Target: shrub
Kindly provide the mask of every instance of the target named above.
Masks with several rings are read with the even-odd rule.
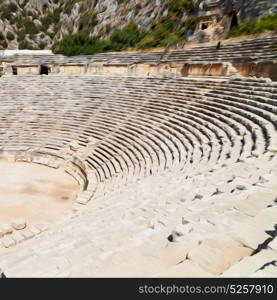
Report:
[[[27,19],[21,19],[18,21],[18,25],[21,29],[21,32],[26,35],[27,34],[34,34],[32,35],[39,33],[39,31],[36,25],[30,20],[26,18]]]
[[[71,34],[64,37],[61,41],[57,42],[53,45],[52,49],[55,54],[59,53],[70,56],[71,55],[75,55],[84,54],[84,51],[88,51],[91,55],[92,50],[89,50],[89,46],[91,48],[95,45],[96,41],[94,38],[90,38],[88,34],[84,31],[75,34]]]
[[[8,32],[7,35],[7,39],[10,41],[14,40],[15,38],[14,34],[12,32]]]
[[[5,40],[5,38],[4,34],[0,31],[0,42],[4,40]]]
[[[241,24],[237,27],[233,28],[228,32],[227,37],[228,38],[242,36],[244,35],[257,34],[272,30],[277,30],[277,14],[272,14],[274,15],[268,15],[256,20],[252,20]]]
[[[121,50],[134,47],[138,43],[141,38],[142,34],[137,25],[133,23],[130,23],[127,25],[122,29],[118,29],[113,32],[110,37],[110,41],[112,46],[112,50],[118,51]]]
[[[51,31],[49,31],[48,30],[47,35],[53,40],[55,36],[55,33]]]
[[[13,19],[12,18],[12,14],[16,12],[17,12],[18,8],[16,4],[14,3],[10,3],[9,5],[5,6],[4,5],[1,9],[1,18],[9,20]]]
[[[184,32],[186,32],[190,30],[193,31],[195,30],[197,25],[199,22],[199,17],[193,16],[189,16],[186,20],[185,25]]]
[[[46,43],[42,42],[40,42],[38,46],[39,49],[42,50],[46,47]]]
[[[155,37],[153,35],[149,35],[147,36],[139,42],[139,45],[138,45],[140,49],[145,49],[149,48],[154,47],[156,43],[155,41]]]
[[[7,42],[4,40],[2,41],[0,41],[0,45],[1,49],[6,49],[8,46]]]
[[[169,12],[178,14],[190,9],[193,7],[193,1],[191,0],[167,0],[166,4],[167,4],[169,8]]]
[[[20,42],[18,47],[20,48],[18,49],[28,49],[32,50],[34,48],[25,40],[24,40]]]
[[[59,25],[61,10],[61,8],[57,8],[52,12],[54,13],[50,13],[40,19],[40,20],[42,24],[40,30],[43,32],[47,32],[47,31],[51,25],[55,24],[56,26],[57,24]]]
[[[16,4],[14,3],[10,3],[8,6],[8,10],[11,12],[17,12],[18,8]]]
[[[164,46],[175,44],[179,41],[182,40],[182,34],[183,32],[179,30],[176,30],[176,21],[172,19],[168,18],[164,19],[162,24],[157,25],[155,29],[143,39],[139,42],[138,47],[141,49],[146,49],[151,47]]]
[[[98,21],[97,16],[97,12],[93,10],[88,10],[81,14],[79,22],[79,30],[88,30],[92,27],[96,25],[97,25]]]
[[[7,46],[8,46],[6,41],[5,38],[4,34],[1,32],[0,33],[0,48],[1,50],[7,48]]]
[[[112,51],[118,51],[132,47],[135,47],[141,38],[141,32],[136,24],[130,23],[122,29],[115,30],[111,35],[109,39],[105,40],[98,40],[94,37],[90,37],[88,30],[83,30],[78,33],[65,36],[61,41],[55,43],[52,48],[53,52],[57,54],[62,54],[70,56],[73,55],[88,54],[92,54],[101,52]]]
[[[68,15],[70,14],[75,4],[82,1],[83,0],[68,0],[64,3],[66,3],[64,9],[64,13]]]

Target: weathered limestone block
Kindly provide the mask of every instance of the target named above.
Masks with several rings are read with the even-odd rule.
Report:
[[[219,192],[225,193],[229,193],[235,189],[237,187],[234,184],[230,183],[223,183],[218,184],[217,188]]]
[[[257,223],[253,220],[252,222],[238,222],[231,227],[229,233],[231,236],[246,246],[251,248],[253,249],[257,249],[260,244],[261,244],[270,237],[264,230],[264,229],[259,226],[259,223]]]
[[[166,267],[177,265],[179,263],[187,259],[187,255],[192,246],[188,245],[184,243],[170,243],[164,248],[160,250],[155,258],[158,259],[159,263],[160,264]]]
[[[187,234],[193,230],[193,228],[191,224],[185,224],[183,225],[184,224],[176,226],[172,233],[173,235],[174,236],[179,237],[183,236]]]
[[[11,237],[12,237],[12,238],[16,243],[17,244],[18,244],[24,241],[25,239],[23,235],[19,232],[14,232]]]
[[[16,219],[12,221],[11,224],[12,227],[17,230],[21,230],[25,228],[26,226],[26,220],[22,219]]]
[[[269,266],[259,270],[252,274],[251,277],[258,278],[256,277],[261,278],[277,278],[277,267],[273,265],[269,265]]]
[[[263,250],[258,253],[252,256],[249,256],[244,258],[240,261],[237,263],[233,265],[226,271],[222,274],[222,277],[248,277],[252,275],[258,270],[263,267],[266,263],[276,260],[276,252],[275,252],[271,250]]]
[[[259,183],[259,186],[261,186],[269,188],[277,188],[277,175],[273,174],[268,174],[270,173],[266,174],[265,174],[261,176],[262,183]]]
[[[3,247],[8,248],[16,245],[16,242],[9,236],[7,236],[1,239],[1,244],[2,242]]]
[[[40,230],[40,232],[46,231],[48,228],[45,224],[37,224],[34,226]]]
[[[239,201],[237,205],[235,205],[235,208],[244,213],[248,215],[254,216],[256,215],[263,209],[270,205],[274,204],[274,200],[277,198],[276,194],[272,191],[266,190],[268,191],[256,191],[252,194],[247,197],[247,199]]]
[[[191,250],[188,255],[188,258],[196,262],[205,270],[210,273],[214,275],[218,275],[225,271],[229,266],[238,261],[244,257],[250,255],[253,250],[249,248],[244,247],[238,243],[234,241],[227,240],[213,239],[205,239],[199,246]]]
[[[30,226],[28,229],[35,235],[37,235],[41,233],[41,232],[38,228],[34,226]]]
[[[76,202],[82,205],[86,205],[90,200],[91,197],[87,195],[84,195],[80,194],[77,199]]]
[[[153,276],[157,277],[207,277],[213,277],[213,275],[202,268],[196,263],[188,259],[183,262],[168,269],[168,270],[158,273]]]
[[[4,235],[7,234],[9,234],[13,232],[13,231],[12,227],[8,224],[4,224],[1,226],[1,230]]]
[[[264,231],[269,230],[273,230],[275,225],[276,225],[277,205],[275,205],[271,207],[268,207],[260,211],[254,218],[254,222],[257,224],[259,224],[259,227],[263,229]]]
[[[30,229],[24,229],[26,230],[22,231],[22,233],[24,237],[26,240],[29,239],[33,238],[34,237],[34,233],[29,230]]]
[[[277,238],[275,237],[273,241],[268,244],[268,247],[277,252]]]
[[[156,229],[160,228],[165,226],[166,222],[162,217],[158,218],[154,218],[149,221],[147,225],[147,227],[153,229],[153,230]]]

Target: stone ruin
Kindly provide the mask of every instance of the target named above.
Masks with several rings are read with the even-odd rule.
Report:
[[[85,55],[74,57],[66,57],[62,55],[54,55],[42,54],[34,55],[30,54],[26,55],[6,55],[0,56],[0,76],[23,75],[54,75],[73,74],[102,75],[111,75],[115,74],[127,76],[152,76],[179,77],[192,75],[207,76],[230,76],[235,75],[247,77],[265,77],[273,80],[277,80],[276,73],[277,65],[276,51],[277,39],[276,36],[254,39],[231,42],[225,41],[218,50],[215,45],[188,47],[183,49],[148,52],[103,53],[92,55]]]
[[[276,114],[277,92],[276,74],[277,36],[227,44],[217,51],[213,46],[170,51],[156,64],[162,52],[111,53],[67,58],[60,56],[14,56],[1,58],[3,75],[0,79],[0,135],[0,159],[46,165],[51,168],[62,169],[76,179],[80,187],[72,212],[53,224],[30,226],[21,219],[16,221],[12,230],[6,226],[0,229],[0,264],[7,277],[79,277],[102,277],[147,276],[172,277],[277,277],[277,244],[276,233],[277,193],[277,118]],[[42,65],[47,67],[48,75],[39,76]],[[17,68],[17,77],[10,69]]]

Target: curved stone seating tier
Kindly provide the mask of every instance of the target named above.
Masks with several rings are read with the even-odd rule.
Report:
[[[1,267],[8,276],[147,276],[238,276],[271,275],[272,269],[270,264],[276,257],[276,238],[269,235],[276,223],[276,188],[277,146],[276,125],[277,84],[265,79],[243,78],[177,78],[69,75],[63,76],[24,76],[0,77],[0,157],[13,161],[23,161],[43,164],[53,168],[61,168],[79,181],[80,189],[72,213],[56,224],[51,224],[47,234],[40,234],[46,227],[31,227],[0,238],[0,253]],[[37,236],[18,247],[11,247],[33,237]],[[260,245],[265,245],[264,249],[260,251]]]
[[[26,162],[35,163],[45,165],[52,168],[62,168],[74,178],[82,187],[87,179],[86,168],[84,163],[79,158],[75,157],[70,157],[70,160],[68,160],[57,153],[45,150],[45,151],[41,150],[35,151],[29,150],[31,149],[26,148],[26,150],[19,150],[20,148],[19,146],[17,150],[13,150],[8,147],[2,147],[3,150],[0,151],[0,159],[7,160],[11,162],[21,162],[19,161]]]
[[[198,172],[211,169],[218,165],[235,162],[239,160],[264,153],[271,147],[276,147],[276,84],[262,80],[234,78],[230,80],[213,80],[203,81],[189,78],[183,79],[148,78],[130,77],[78,76],[49,77],[23,76],[19,78],[14,77],[2,78],[0,82],[1,110],[0,147],[6,151],[24,149],[36,151],[40,150],[58,155],[65,152],[65,157],[70,160],[73,156],[80,157],[85,164],[81,168],[85,174],[93,174],[101,187],[100,196],[127,183],[135,182],[152,174],[157,174],[169,170]],[[74,151],[66,151],[72,141],[76,143]],[[88,144],[91,138],[98,142],[94,145]]]

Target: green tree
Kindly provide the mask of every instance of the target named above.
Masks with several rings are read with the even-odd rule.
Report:
[[[15,38],[14,34],[12,32],[8,32],[7,35],[7,39],[10,41],[14,40]]]

